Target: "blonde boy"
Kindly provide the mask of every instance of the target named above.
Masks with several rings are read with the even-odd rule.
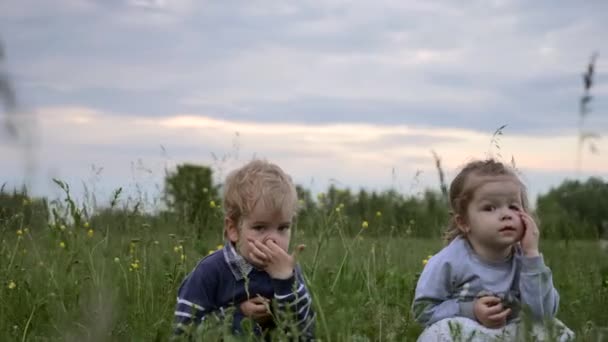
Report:
[[[208,314],[217,313],[222,317],[225,308],[234,307],[232,330],[236,334],[242,333],[241,321],[247,316],[255,322],[254,332],[260,336],[275,327],[270,302],[275,300],[277,310],[293,316],[301,336],[305,340],[313,338],[315,314],[312,309],[312,302],[294,255],[288,253],[292,222],[297,212],[297,193],[291,178],[277,165],[261,160],[254,160],[229,174],[224,184],[224,233],[226,240],[224,248],[204,258],[184,280],[178,292],[175,320],[177,324],[176,333],[182,333],[189,324],[203,324]],[[298,246],[296,251],[304,247]]]

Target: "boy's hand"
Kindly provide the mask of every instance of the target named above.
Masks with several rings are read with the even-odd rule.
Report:
[[[240,309],[243,314],[247,317],[252,319],[258,323],[263,323],[267,321],[271,318],[271,314],[269,308],[269,304],[270,300],[259,295],[246,301],[245,301],[240,304]]]
[[[500,298],[493,296],[485,296],[475,300],[474,305],[474,314],[476,318],[483,326],[494,329],[503,327],[506,325],[507,317],[511,312],[511,308],[504,309]]]
[[[295,268],[297,254],[302,251],[305,247],[304,245],[298,245],[292,254],[289,254],[277,245],[274,241],[269,239],[265,243],[255,240],[249,241],[252,251],[252,256],[259,255],[260,251],[265,256],[264,260],[264,270],[274,279],[288,279],[293,276],[294,266]],[[255,251],[256,248],[259,251]]]
[[[524,230],[524,233],[520,242],[522,250],[525,256],[530,257],[535,257],[540,255],[539,250],[539,239],[540,233],[538,228],[535,222],[532,218],[528,213],[522,211],[520,214]]]

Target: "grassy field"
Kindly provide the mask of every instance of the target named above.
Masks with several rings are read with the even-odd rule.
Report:
[[[0,341],[42,340],[145,341],[153,340],[166,341],[170,336],[177,288],[184,276],[202,257],[222,243],[221,227],[205,230],[201,239],[169,222],[161,224],[140,219],[121,223],[97,221],[93,223],[55,224],[44,227],[21,227],[17,229],[0,226],[0,255],[3,261],[0,267]],[[312,229],[301,223],[294,233],[293,241],[306,243],[307,247],[300,260],[308,280],[318,314],[317,335],[322,341],[397,341],[414,340],[422,328],[412,321],[409,311],[417,274],[423,269],[423,260],[441,248],[442,242],[438,240],[408,238],[404,236],[373,236],[374,223],[355,236],[345,237],[338,223]],[[541,246],[561,297],[558,317],[576,332],[580,340],[590,340],[598,328],[608,324],[608,255],[599,248],[597,241],[570,241],[567,247],[564,241],[543,241]]]

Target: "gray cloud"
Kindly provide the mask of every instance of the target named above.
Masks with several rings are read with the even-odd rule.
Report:
[[[267,122],[317,123],[348,122],[470,128],[487,133],[506,123],[510,134],[555,134],[573,131],[577,118],[577,101],[581,91],[580,75],[592,50],[608,51],[604,37],[608,28],[603,16],[608,6],[603,0],[580,3],[564,2],[494,1],[401,3],[392,1],[349,3],[338,1],[303,1],[288,4],[281,2],[259,4],[239,1],[143,0],[119,1],[60,0],[51,5],[32,0],[10,0],[0,3],[0,32],[5,37],[10,70],[20,95],[33,107],[71,104],[97,108],[112,112],[161,117],[178,113],[198,113],[220,118]],[[589,124],[600,131],[608,130],[608,93],[605,89],[607,62],[600,54],[596,92]]]

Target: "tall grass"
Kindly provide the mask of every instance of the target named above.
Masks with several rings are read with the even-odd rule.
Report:
[[[66,193],[63,206],[56,208],[50,224],[24,225],[17,219],[0,221],[0,284],[0,341],[52,340],[129,341],[168,340],[171,335],[176,290],[183,278],[199,260],[222,243],[221,226],[205,229],[199,240],[197,229],[180,229],[178,221],[135,213],[132,209],[111,211],[94,217],[87,217],[87,210],[72,203]],[[354,235],[346,231],[347,214],[337,206],[304,221],[297,222],[292,239],[294,243],[305,243],[308,247],[300,259],[317,312],[317,336],[324,341],[413,341],[422,329],[412,319],[409,310],[417,277],[423,268],[423,260],[441,248],[441,239],[419,239],[385,228],[381,219],[365,221]],[[608,319],[608,257],[594,241],[572,241],[566,250],[560,241],[543,241],[541,247],[547,262],[553,271],[555,285],[562,296],[558,317],[575,331],[581,339],[591,338]],[[204,340],[221,336],[209,332]],[[392,233],[374,235],[374,229]],[[31,202],[24,201],[22,210],[26,211]],[[213,219],[208,225],[216,225],[222,221]],[[221,209],[216,207],[217,218],[221,218]]]

